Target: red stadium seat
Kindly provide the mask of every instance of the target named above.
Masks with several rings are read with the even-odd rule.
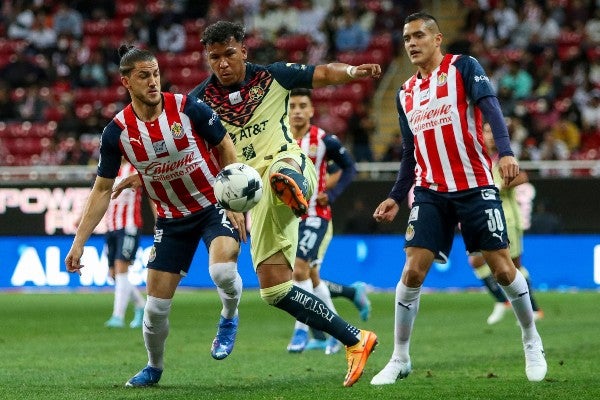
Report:
[[[49,138],[53,136],[55,132],[58,124],[54,121],[49,121],[51,122],[43,123],[37,122],[32,124],[30,132],[31,137],[44,138]]]
[[[305,52],[308,48],[310,41],[308,37],[304,35],[286,35],[278,38],[275,43],[275,47],[283,50],[288,54],[295,53],[293,52],[300,51]]]
[[[109,35],[122,37],[125,33],[126,29],[131,22],[128,18],[124,18],[120,19],[106,20],[104,19],[96,21],[84,21],[84,36],[100,36]]]
[[[198,68],[194,68],[194,69],[186,67],[186,68],[172,70],[170,76],[172,84],[184,87],[194,87],[207,78],[210,74],[206,71]]]

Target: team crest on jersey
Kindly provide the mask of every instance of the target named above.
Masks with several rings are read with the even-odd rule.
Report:
[[[177,122],[174,122],[171,126],[170,128],[172,136],[176,139],[179,139],[183,137],[184,133],[184,132],[183,128],[181,124]]]
[[[407,227],[406,231],[405,236],[406,241],[409,241],[413,239],[415,234],[414,226],[411,224],[410,223]]]
[[[245,160],[249,160],[256,157],[256,153],[254,149],[252,144],[251,144],[248,146],[243,148],[242,153],[243,157],[244,155]]]
[[[264,96],[265,92],[263,88],[259,86],[254,86],[249,90],[249,94],[250,100],[254,101],[258,101],[259,100]]]
[[[318,148],[316,144],[311,144],[309,147],[307,156],[312,157],[310,158],[316,157],[317,153],[317,148]]]
[[[437,86],[442,86],[446,84],[447,82],[447,74],[445,73],[441,73],[437,78]]]

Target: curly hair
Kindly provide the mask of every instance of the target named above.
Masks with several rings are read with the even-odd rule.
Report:
[[[216,43],[226,43],[232,36],[237,41],[241,43],[245,37],[245,30],[244,26],[238,23],[234,23],[227,21],[219,21],[208,26],[204,32],[201,39],[201,43],[205,45],[210,45]]]

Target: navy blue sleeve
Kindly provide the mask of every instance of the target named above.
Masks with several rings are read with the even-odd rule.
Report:
[[[465,89],[467,93],[467,97],[477,104],[481,98],[496,95],[490,81],[483,68],[477,60],[470,56],[461,56],[454,63],[462,78]]]
[[[407,119],[400,102],[400,93],[402,89],[400,89],[396,96],[396,105],[399,115],[399,122],[402,138],[403,153],[399,171],[393,187],[388,197],[393,199],[399,206],[407,196],[414,182],[416,161],[414,154],[415,149],[414,142],[414,137],[412,132],[409,127]]]
[[[355,163],[350,154],[335,135],[325,135],[322,139],[326,147],[326,154],[327,158],[333,161],[342,171],[340,178],[335,186],[327,191],[328,199],[329,203],[333,203],[335,200],[346,188],[350,184],[357,172],[355,165]]]
[[[510,147],[510,139],[508,133],[497,98],[489,79],[480,63],[474,58],[470,56],[461,56],[454,64],[459,71],[464,83],[468,96],[481,110],[486,120],[490,123],[496,146],[500,156],[514,155]]]
[[[312,88],[312,83],[315,67],[314,65],[297,64],[291,63],[278,62],[267,66],[267,69],[280,84],[285,88],[289,90],[296,88]]]
[[[490,125],[494,139],[494,141],[500,157],[509,156],[515,156],[510,145],[510,137],[508,131],[501,109],[500,105],[496,97],[484,97],[479,101],[478,106],[481,110],[485,119]]]
[[[117,177],[121,163],[122,153],[119,144],[119,140],[122,129],[112,120],[104,129],[101,136],[100,155],[97,171],[97,175],[104,178],[113,179]]]
[[[220,143],[227,132],[220,120],[216,112],[213,110],[201,100],[195,97],[188,96],[183,111],[190,119],[193,126],[200,137],[208,142],[210,145],[215,146]]]

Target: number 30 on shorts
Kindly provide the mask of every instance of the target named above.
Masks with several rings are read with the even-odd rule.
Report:
[[[492,232],[500,231],[504,231],[504,224],[503,219],[501,213],[499,209],[486,209],[485,211],[488,217],[487,223],[489,231]]]

